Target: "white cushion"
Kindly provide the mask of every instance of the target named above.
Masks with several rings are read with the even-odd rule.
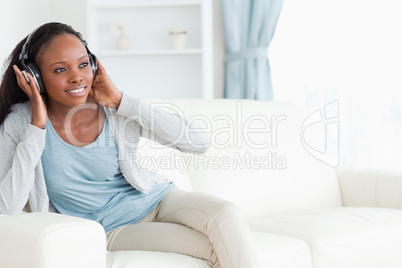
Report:
[[[261,268],[273,268],[271,267],[280,268],[311,268],[311,258],[309,246],[303,241],[296,239],[288,237],[264,233],[258,232],[253,232],[253,237],[259,252],[261,263]]]
[[[94,221],[53,213],[39,213],[24,213],[16,215],[0,215],[0,267],[9,268],[17,267],[42,268],[104,268],[106,261],[106,239],[104,231],[101,225]]]
[[[309,246],[303,241],[288,237],[258,232],[254,232],[253,237],[259,252],[260,259],[262,264],[261,268],[295,268],[311,268],[311,260]],[[208,268],[212,267],[211,263],[207,261],[194,258],[180,254],[152,251],[145,251],[136,250],[132,251],[120,251],[108,252],[107,259],[107,268],[127,268],[138,267],[157,268],[161,267],[166,268]]]
[[[282,213],[256,219],[250,220],[251,228],[256,231],[265,232],[296,238],[305,241],[311,248],[313,268],[352,268],[356,267],[375,268],[382,267],[393,268],[402,267],[402,210],[378,208],[367,208],[339,207],[328,209],[289,213]]]
[[[343,206],[365,206],[376,207],[397,208],[402,209],[401,195],[402,191],[402,179],[400,174],[394,174],[390,172],[346,170],[340,170],[337,172],[342,194]]]
[[[116,251],[107,253],[107,268],[131,268],[135,267],[158,268],[162,267],[165,268],[210,268],[212,267],[211,263],[205,260],[198,259],[184,255],[180,254],[151,251],[140,251]]]

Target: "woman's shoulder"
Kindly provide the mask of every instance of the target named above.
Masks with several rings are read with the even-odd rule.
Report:
[[[30,109],[30,103],[28,99],[27,101],[19,103],[17,103],[12,106],[12,110],[19,111],[24,111]]]
[[[11,111],[10,115],[14,115],[12,116],[17,117],[26,118],[27,116],[30,117],[31,115],[31,109],[30,102],[28,101],[24,101],[26,102],[14,104],[11,109]]]
[[[11,108],[11,111],[6,118],[3,124],[6,126],[8,125],[19,126],[29,124],[31,120],[31,110],[30,103],[31,102],[27,101],[26,102],[14,104]]]

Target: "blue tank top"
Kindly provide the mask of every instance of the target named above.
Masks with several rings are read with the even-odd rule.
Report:
[[[118,149],[106,119],[101,133],[93,143],[83,147],[76,147],[64,141],[57,133],[48,118],[46,125],[46,143],[41,159],[49,198],[57,210],[61,213],[97,221],[103,226],[106,232],[123,225],[136,223],[145,217],[151,210],[155,208],[169,190],[175,186],[170,182],[157,185],[153,187],[149,196],[137,190],[127,182],[120,169],[118,159]]]

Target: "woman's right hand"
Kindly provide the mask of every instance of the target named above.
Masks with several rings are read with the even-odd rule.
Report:
[[[47,111],[46,106],[39,92],[39,89],[35,82],[34,78],[28,73],[26,73],[29,79],[30,83],[27,82],[24,75],[15,64],[13,67],[15,71],[18,84],[21,89],[25,92],[28,97],[30,101],[32,114],[31,124],[39,128],[44,129],[46,124],[47,116]]]

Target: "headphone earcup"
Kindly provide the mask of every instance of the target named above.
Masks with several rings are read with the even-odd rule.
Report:
[[[39,88],[40,94],[44,94],[46,92],[45,88],[40,72],[38,68],[34,63],[28,62],[29,63],[25,64],[26,70],[27,72],[31,74],[31,75],[34,79],[37,86]]]
[[[97,63],[97,59],[96,56],[90,53],[88,53],[89,61],[92,69],[93,75],[94,76],[95,76],[98,69]]]

